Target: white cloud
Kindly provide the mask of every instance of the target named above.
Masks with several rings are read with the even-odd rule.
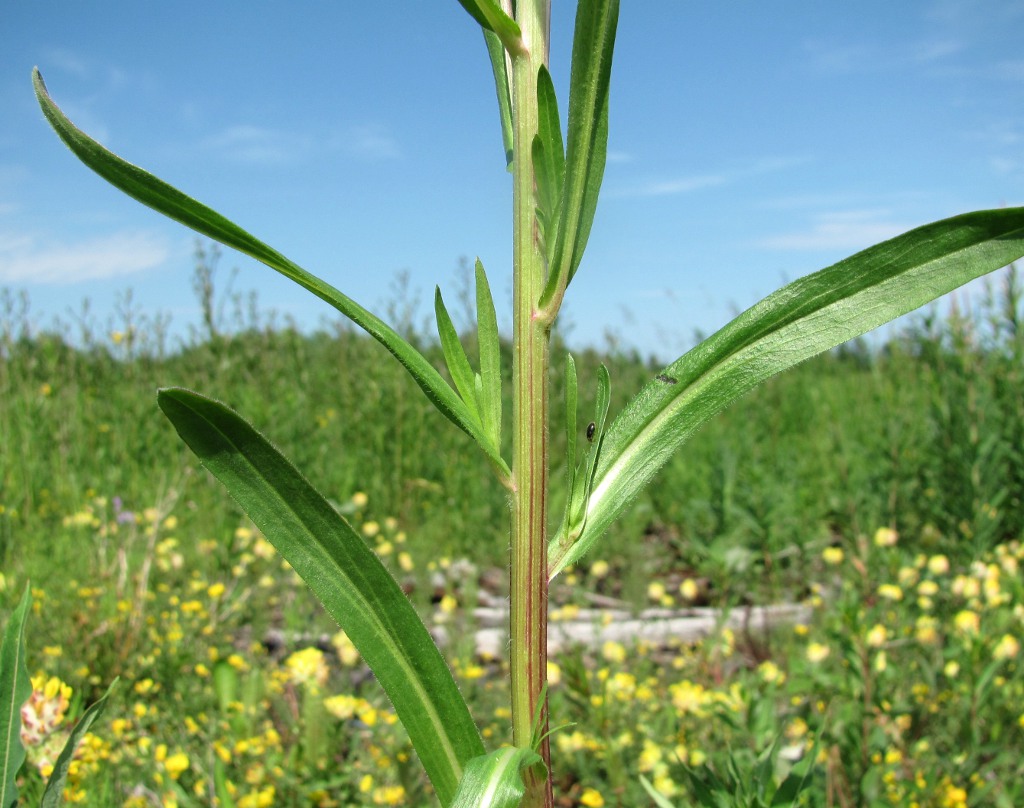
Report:
[[[101,80],[105,92],[122,88],[131,83],[132,79],[125,71],[104,59],[88,57],[70,49],[58,47],[45,49],[39,67],[45,73],[52,70],[60,72],[91,84]]]
[[[357,157],[374,160],[400,158],[402,153],[398,141],[388,130],[385,126],[377,123],[367,123],[350,127],[337,138],[336,144],[344,150]]]
[[[701,189],[723,185],[730,179],[724,174],[708,174],[670,179],[654,180],[635,186],[615,195],[647,197],[670,195],[693,192]]]
[[[230,127],[204,141],[204,146],[231,160],[262,165],[277,165],[292,162],[309,150],[308,139],[277,130],[253,125],[244,124]]]
[[[164,240],[150,233],[135,231],[88,239],[72,244],[57,244],[36,236],[10,232],[0,232],[0,282],[10,284],[28,284],[59,285],[124,276],[151,269],[166,261],[169,256],[169,250]]]
[[[957,39],[949,37],[944,37],[937,39],[920,41],[909,45],[908,52],[912,60],[921,64],[928,64],[942,61],[960,53],[966,49],[966,43]]]
[[[1004,157],[991,157],[990,164],[994,172],[1001,175],[1012,174],[1018,173],[1024,167],[1024,163],[1017,159]]]
[[[43,65],[39,65],[43,69],[50,69],[59,70],[81,79],[87,79],[92,75],[94,66],[89,60],[66,48],[55,47],[46,49],[43,55]]]
[[[380,160],[401,157],[401,151],[397,141],[384,126],[377,124],[354,125],[334,135],[324,139],[251,124],[240,124],[227,128],[203,141],[202,146],[227,160],[263,165],[280,165],[298,162],[323,149],[339,150],[359,159]]]
[[[886,220],[886,211],[872,210],[830,212],[816,216],[809,229],[773,236],[758,242],[758,246],[767,249],[790,250],[859,250],[907,231],[911,227],[904,224]]]
[[[816,38],[803,41],[803,48],[809,59],[810,64],[815,70],[832,75],[838,74],[842,75],[860,73],[879,64],[879,56],[876,46],[870,46],[859,43],[843,43],[834,39],[830,40]]]
[[[712,173],[672,178],[665,178],[646,181],[618,191],[613,191],[609,196],[622,197],[651,197],[682,194],[725,185],[753,177],[785,170],[806,163],[808,159],[801,157],[783,157],[781,158],[765,158],[740,167]]]

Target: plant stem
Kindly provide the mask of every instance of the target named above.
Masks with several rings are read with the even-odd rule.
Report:
[[[534,171],[531,148],[538,127],[537,70],[547,58],[550,0],[519,0],[516,16],[527,50],[512,59],[513,165],[513,262],[514,284],[513,386],[514,429],[512,474],[510,671],[511,675],[513,742],[518,748],[531,746],[535,715],[540,717],[538,732],[546,734],[547,601],[546,526],[547,466],[547,392],[549,327],[537,317],[537,305],[545,283],[545,261],[538,242]],[[527,792],[521,804],[525,808],[549,808],[553,803],[550,777],[527,774]],[[539,751],[550,771],[549,747],[546,739]]]

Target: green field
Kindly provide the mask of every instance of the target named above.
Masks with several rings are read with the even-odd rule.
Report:
[[[774,771],[780,779],[796,759],[814,760],[805,805],[1024,805],[1024,679],[1020,671],[1024,513],[1024,338],[1019,277],[1007,270],[969,312],[918,315],[887,341],[851,344],[778,377],[719,416],[678,454],[590,558],[553,584],[554,620],[592,602],[586,592],[623,600],[633,608],[807,602],[814,608],[809,627],[764,633],[720,630],[701,643],[630,649],[615,645],[560,653],[552,670],[552,710],[555,764],[565,805],[649,805],[641,772],[678,806],[694,800],[684,765],[748,781],[756,756],[778,742]],[[479,587],[500,595],[508,545],[504,494],[464,435],[442,419],[382,347],[339,323],[309,334],[236,302],[234,316],[218,317],[210,275],[196,275],[207,322],[185,345],[171,345],[162,322],[126,308],[111,327],[88,320],[36,334],[21,301],[7,293],[0,301],[0,604],[6,617],[30,580],[35,600],[28,636],[30,670],[72,688],[64,723],[31,751],[24,792],[33,795],[60,731],[118,675],[121,682],[96,732],[82,748],[68,795],[84,805],[277,806],[429,805],[431,799],[388,705],[341,637],[311,652],[317,637],[335,633],[305,589],[182,444],[155,405],[157,387],[193,388],[231,404],[276,443],[377,548],[424,614],[440,614],[454,637],[471,638]],[[508,735],[503,660],[475,658],[469,640],[459,640],[448,656],[476,717],[496,743]],[[612,372],[612,413],[660,367],[632,353],[576,355],[582,389],[591,390],[600,361]],[[553,407],[553,458],[564,457],[559,406]],[[272,628],[284,633],[286,647],[267,649],[263,641]],[[54,683],[39,698],[61,707],[63,690]],[[556,359],[551,401],[561,402],[561,362]],[[558,518],[564,501],[556,488],[551,512]]]

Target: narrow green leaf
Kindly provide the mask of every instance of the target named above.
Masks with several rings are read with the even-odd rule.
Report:
[[[475,281],[477,320],[477,335],[480,360],[480,373],[482,384],[481,409],[484,431],[490,438],[496,450],[500,452],[502,420],[502,398],[501,347],[496,314],[493,298],[482,262],[477,258],[475,265]]]
[[[483,32],[494,79],[498,103],[503,146],[505,155],[507,170],[511,170],[513,158],[513,130],[508,60],[504,49],[497,35],[487,29]]]
[[[438,332],[444,357],[455,386],[478,426],[482,426],[480,410],[477,404],[474,373],[457,332],[446,309],[439,287],[436,287],[434,304]]]
[[[546,307],[553,301],[559,301],[581,262],[595,215],[607,154],[610,76],[619,9],[619,0],[580,0],[577,7],[571,70],[565,172],[556,238],[550,247],[548,280],[540,301],[540,307]]]
[[[549,572],[553,575],[584,554],[675,451],[713,415],[769,377],[904,314],[984,274],[1004,266],[1024,255],[1024,208],[974,212],[926,225],[866,250],[825,269],[794,282],[767,297],[665,369],[646,385],[616,418],[604,438],[584,530],[577,542],[567,542],[563,532],[553,538],[549,551]]]
[[[473,759],[467,765],[465,774],[451,808],[517,808],[526,792],[522,774],[523,770],[543,762],[539,755],[529,749],[506,747]]]
[[[565,413],[566,435],[567,496],[565,522],[569,522],[569,512],[572,501],[572,494],[575,488],[575,481],[577,466],[577,418],[578,396],[578,380],[574,360],[571,354],[567,354],[565,370]]]
[[[219,801],[220,808],[236,808],[236,804],[231,795],[228,784],[229,782],[225,765],[219,756],[214,755],[214,772],[213,776],[214,784],[214,791]]]
[[[589,448],[587,455],[576,475],[571,495],[567,526],[563,533],[570,545],[584,531],[587,517],[587,505],[590,498],[594,480],[594,473],[600,454],[610,402],[610,378],[607,368],[602,363],[598,370],[598,386],[595,402],[595,418],[587,427],[587,433]]]
[[[775,770],[775,758],[783,737],[779,735],[774,740],[771,746],[760,753],[754,767],[752,780],[750,785],[754,787],[759,802],[764,803],[768,791],[774,792],[775,788],[774,774]],[[730,758],[730,763],[737,764],[734,756]],[[742,782],[742,775],[740,781]]]
[[[550,215],[549,206],[552,202],[550,177],[546,170],[546,161],[544,145],[540,136],[535,134],[531,146],[531,158],[534,168],[534,173],[537,204],[534,209],[534,214],[539,232],[541,246],[545,254],[554,241],[556,231],[548,229],[557,223],[557,218]]]
[[[101,698],[88,707],[74,727],[56,761],[40,802],[40,808],[57,808],[64,803],[63,792],[75,751],[96,720],[101,716],[110,695],[118,683],[116,678]]]
[[[511,55],[517,55],[525,52],[525,47],[522,39],[521,30],[516,22],[503,11],[495,0],[458,0],[463,7],[485,31],[492,31],[498,38],[503,46]]]
[[[551,246],[555,242],[559,217],[559,203],[565,172],[565,159],[557,101],[551,75],[543,64],[539,69],[537,83],[539,120],[537,134],[532,145],[539,208],[542,214],[546,243]]]
[[[469,410],[434,367],[409,343],[384,322],[336,289],[300,267],[220,214],[145,171],[131,164],[109,151],[75,127],[49,97],[39,71],[35,70],[32,74],[36,95],[45,116],[60,138],[84,164],[127,195],[200,233],[252,257],[289,278],[325,301],[366,331],[398,359],[432,402],[443,414],[477,441],[503,476],[509,477],[508,466],[497,452],[491,450]]]
[[[450,805],[467,762],[484,753],[482,741],[448,668],[415,610],[391,575],[347,522],[264,437],[226,406],[194,393],[177,388],[160,390],[158,403],[182,438],[301,577],[350,638],[385,690],[408,734],[443,805]]]
[[[654,788],[652,784],[641,774],[640,779],[641,784],[655,803],[658,808],[675,808],[670,802]]]
[[[0,647],[0,746],[0,808],[9,808],[17,804],[19,792],[16,783],[16,777],[25,760],[26,754],[20,738],[21,726],[21,708],[32,694],[32,687],[26,663],[25,628],[28,613],[31,603],[31,590],[27,584],[22,597],[8,620]]]
[[[818,733],[810,749],[805,752],[803,759],[796,764],[774,794],[769,808],[788,808],[797,804],[799,796],[809,784],[817,764],[819,749],[823,733]]]

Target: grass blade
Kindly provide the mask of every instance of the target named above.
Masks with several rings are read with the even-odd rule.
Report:
[[[220,214],[138,167],[131,164],[109,151],[73,125],[49,97],[39,71],[35,70],[32,74],[36,95],[45,117],[61,139],[84,164],[120,190],[138,201],[200,233],[250,256],[282,274],[325,301],[366,331],[398,359],[431,401],[442,413],[479,443],[502,474],[508,476],[508,465],[488,444],[467,407],[439,373],[415,348],[384,322],[326,282],[303,269]]]
[[[26,663],[25,628],[31,597],[30,587],[26,586],[22,599],[9,618],[0,647],[0,748],[0,808],[9,808],[17,804],[19,792],[16,783],[16,777],[27,756],[21,741],[21,708],[32,694],[32,687]]]
[[[345,520],[263,436],[225,405],[183,389],[163,389],[158,396],[159,405],[183,439],[302,578],[350,638],[383,687],[405,727],[443,805],[450,805],[467,762],[485,752],[477,729],[446,664],[412,605],[383,565]]]
[[[641,774],[639,777],[641,784],[658,808],[676,808],[664,796],[660,794],[646,778]]]
[[[619,0],[580,0],[577,7],[571,71],[564,184],[561,194],[560,215],[556,238],[549,255],[549,277],[539,305],[546,308],[553,302],[556,308],[582,259],[594,218],[607,155],[610,74],[619,9]]]
[[[612,424],[604,438],[583,534],[570,546],[561,531],[549,545],[549,572],[553,575],[585,553],[674,452],[712,416],[764,380],[792,366],[915,309],[973,279],[1004,266],[1024,255],[1024,208],[969,213],[920,227],[794,282],[773,293],[665,369],[633,398]]]
[[[40,808],[57,808],[64,803],[63,792],[74,754],[77,747],[104,710],[108,698],[119,680],[115,679],[101,698],[88,707],[75,726],[56,761],[40,802]]]
[[[501,349],[496,312],[489,284],[481,261],[477,259],[475,266],[475,279],[477,322],[477,335],[480,360],[480,373],[482,385],[481,406],[484,432],[489,436],[497,450],[500,452],[502,420],[502,396]]]
[[[515,808],[520,805],[525,789],[521,773],[523,769],[542,762],[541,756],[529,749],[505,747],[470,761],[451,808]]]

